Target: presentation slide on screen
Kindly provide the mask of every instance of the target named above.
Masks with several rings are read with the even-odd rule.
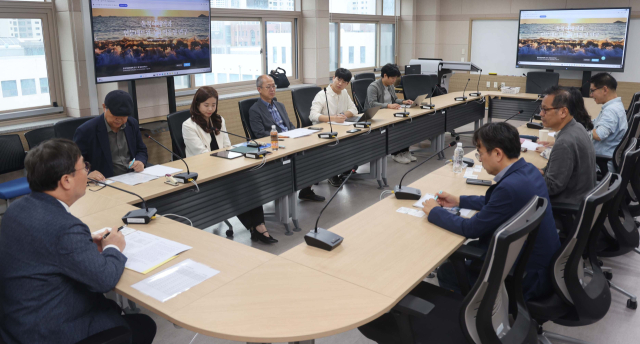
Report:
[[[517,61],[518,67],[542,66],[578,68],[583,67],[616,69],[622,68],[627,34],[629,13],[629,9],[598,9],[596,10],[559,10],[537,11],[521,11],[519,30]]]
[[[98,83],[145,78],[207,72],[211,72],[210,31],[210,4],[208,0],[91,0],[96,80]]]

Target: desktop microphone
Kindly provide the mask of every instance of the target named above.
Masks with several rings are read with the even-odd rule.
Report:
[[[466,85],[465,84],[465,88],[464,88],[462,97],[455,97],[454,100],[457,101],[466,101],[467,99],[466,95],[465,97],[464,95],[466,91],[466,89],[470,80],[470,78],[469,78]]]
[[[329,119],[330,128],[331,132],[325,132],[317,134],[319,138],[324,139],[332,139],[337,137],[338,133],[333,131],[330,117],[330,113],[328,101],[327,92],[326,88],[325,86],[324,90],[327,108],[327,111]]]
[[[482,69],[480,69],[480,71],[478,81],[477,88],[477,92],[474,93],[470,93],[469,96],[476,97],[476,96],[480,96],[481,94],[481,92],[479,92],[479,84],[481,77]]]
[[[256,141],[248,137],[243,136],[232,133],[225,131],[221,130],[217,130],[219,131],[234,136],[247,140],[247,147],[254,148],[258,148],[262,145]]]
[[[260,149],[260,144],[256,141],[248,137],[246,137],[231,133],[226,131],[220,130],[218,131],[229,134],[236,137],[243,138],[247,140],[247,147],[250,148],[255,148],[258,150],[255,152],[247,152],[243,155],[247,158],[257,159],[261,159],[269,153],[268,151]]]
[[[438,86],[439,85],[434,85],[429,96],[429,104],[423,105],[421,103],[421,107],[424,109],[435,109],[435,105],[433,104],[432,103],[432,98],[433,94]]]
[[[535,85],[539,87],[539,89],[543,90],[544,93],[544,88],[538,84],[538,83],[533,80],[529,80]],[[537,95],[539,99],[540,98],[541,98],[545,96],[545,95],[541,93]],[[528,80],[528,76],[525,73],[521,74],[526,77]]]
[[[511,116],[507,119],[504,121],[502,122],[506,122],[512,119],[516,116],[523,113],[525,111],[521,109],[521,110],[518,111],[518,112]]]
[[[118,190],[138,197],[142,202],[142,209],[134,210],[129,212],[122,217],[122,221],[126,224],[147,224],[153,219],[154,219],[157,212],[157,208],[148,208],[144,199],[140,196],[134,193],[90,178],[87,179],[93,182],[104,186],[113,188]]]
[[[188,182],[197,180],[198,174],[199,173],[191,173],[187,164],[184,159],[166,147],[148,134],[145,134],[145,138],[146,137],[153,141],[176,157],[180,159],[185,165],[187,169],[187,173],[180,173],[173,176],[178,182],[183,183],[183,184]]]
[[[408,187],[407,186],[403,187],[401,185],[404,178],[407,174],[428,161],[441,153],[445,150],[450,147],[456,146],[457,142],[453,140],[449,145],[434,154],[405,173],[401,179],[399,185],[396,185],[394,189],[394,193],[397,199],[401,199],[418,200],[421,198],[421,192],[419,189]]]
[[[307,245],[329,251],[332,250],[343,242],[344,238],[323,228],[318,228],[318,222],[323,212],[343,187],[352,174],[357,170],[358,166],[357,165],[352,168],[350,173],[337,190],[321,210],[315,225],[315,229],[305,235],[305,241]]]

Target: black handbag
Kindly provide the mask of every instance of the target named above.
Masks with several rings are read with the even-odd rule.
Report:
[[[272,70],[269,75],[273,78],[277,88],[285,88],[289,87],[290,83],[286,75],[286,71],[283,68],[279,67],[275,69],[277,70]],[[279,70],[281,71],[283,72],[279,72]]]

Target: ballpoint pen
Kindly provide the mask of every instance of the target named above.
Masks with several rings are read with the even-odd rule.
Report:
[[[103,239],[103,240],[107,238],[111,232],[110,231],[108,232],[104,235],[102,239]],[[117,230],[118,232],[122,230],[125,226],[120,226]]]

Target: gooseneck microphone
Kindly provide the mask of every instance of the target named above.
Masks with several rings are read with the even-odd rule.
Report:
[[[183,184],[188,182],[197,180],[198,173],[191,173],[187,164],[185,160],[181,157],[152,137],[148,134],[145,134],[145,136],[169,152],[174,156],[181,160],[185,165],[187,169],[187,173],[180,173],[173,176],[179,182],[183,183]]]
[[[468,98],[464,95],[466,91],[466,89],[470,80],[470,77],[467,82],[463,91],[463,93],[462,97],[455,97],[454,100],[457,101],[466,101],[467,99]]]
[[[326,139],[332,139],[337,137],[338,133],[333,131],[331,122],[329,105],[328,100],[326,87],[325,86],[324,90],[326,102],[328,117],[329,117],[330,131],[331,132],[325,132],[317,134],[319,138]]]
[[[482,69],[480,69],[480,71],[478,79],[477,88],[477,92],[473,93],[470,93],[469,96],[476,97],[481,95],[481,92],[479,92],[479,85],[481,77]]]
[[[453,140],[450,144],[441,150],[435,153],[425,160],[409,170],[405,173],[401,179],[399,184],[394,187],[394,193],[397,199],[419,200],[421,197],[421,192],[419,189],[408,187],[407,186],[403,187],[401,185],[404,178],[407,174],[420,166],[450,147],[456,146],[457,142]]]
[[[423,105],[422,104],[422,108],[429,109],[435,109],[435,105],[433,104],[432,103],[432,98],[433,94],[438,86],[439,85],[434,85],[434,86],[431,91],[429,95],[429,104]]]
[[[122,221],[126,224],[147,224],[153,219],[154,219],[157,212],[157,208],[148,208],[145,201],[142,197],[137,194],[102,182],[96,180],[91,178],[87,178],[92,182],[124,192],[133,195],[137,197],[142,201],[141,205],[142,209],[134,210],[129,212],[122,217]]]
[[[247,147],[254,148],[260,148],[260,143],[249,137],[247,137],[239,135],[225,131],[221,130],[219,130],[220,132],[227,133],[227,134],[247,140]]]
[[[343,242],[344,238],[323,228],[318,228],[319,219],[326,208],[335,197],[355,171],[359,168],[356,164],[340,186],[321,210],[315,224],[314,230],[305,235],[305,241],[307,245],[329,251],[332,250]]]
[[[503,122],[506,122],[512,119],[516,116],[523,113],[525,111],[521,109],[521,110],[518,111],[518,112],[511,116]]]

